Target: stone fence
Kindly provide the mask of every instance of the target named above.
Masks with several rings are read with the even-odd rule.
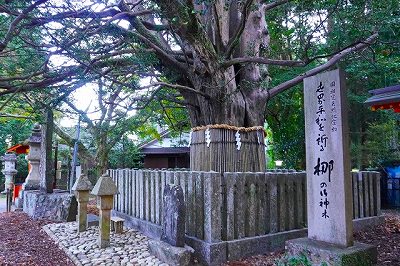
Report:
[[[353,219],[377,216],[381,215],[380,174],[379,172],[365,171],[361,171],[359,172],[352,172],[353,201]]]
[[[212,265],[244,256],[255,254],[282,247],[286,239],[301,237],[306,235],[307,212],[306,205],[306,173],[281,170],[277,172],[246,173],[228,173],[183,171],[118,169],[108,171],[117,186],[119,193],[114,199],[114,214],[127,219],[127,224],[138,228],[151,236],[159,237],[161,233],[163,197],[163,191],[166,184],[171,183],[179,185],[183,188],[186,206],[186,243],[194,248],[198,257],[203,263]],[[352,173],[355,218],[361,218],[380,215],[379,173],[375,172]]]

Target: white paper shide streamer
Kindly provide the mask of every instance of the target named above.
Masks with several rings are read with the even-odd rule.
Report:
[[[192,146],[191,145],[192,139],[192,135],[193,131],[190,131],[189,136],[189,140],[188,147]]]
[[[241,146],[241,140],[239,131],[238,131],[235,133],[236,141],[237,150],[240,150]]]
[[[211,142],[210,131],[208,127],[205,131],[205,138],[207,146],[208,147],[209,147]]]

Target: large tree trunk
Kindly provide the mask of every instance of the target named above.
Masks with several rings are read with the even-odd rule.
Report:
[[[217,58],[213,59],[208,50],[200,49],[195,49],[201,58],[211,58],[206,64],[204,73],[195,72],[189,78],[189,84],[197,90],[205,93],[210,97],[183,91],[181,92],[188,104],[191,121],[193,127],[221,124],[238,127],[262,127],[264,123],[264,115],[266,103],[268,99],[261,86],[262,76],[260,68],[257,64],[238,65],[222,68],[214,64]],[[191,158],[191,170],[208,171],[265,171],[266,165],[263,130],[245,131],[236,129],[210,129],[211,142],[207,145],[205,129],[192,133]],[[261,5],[260,10],[249,11],[242,35],[237,46],[232,53],[241,56],[259,56],[261,48],[269,46],[269,40],[265,17],[265,6],[258,1],[254,1]],[[239,21],[243,15],[243,7],[238,8],[236,0],[232,2],[230,10],[225,9],[225,1],[216,1],[216,8],[214,17],[218,17],[218,25],[211,25],[212,31],[218,35],[213,37],[213,46],[220,50],[229,49],[229,41],[239,26]],[[241,146],[236,146],[240,140]],[[240,138],[235,137],[239,132]],[[192,46],[196,48],[196,43]]]
[[[106,172],[108,168],[108,157],[110,150],[108,146],[107,138],[107,134],[103,133],[97,140],[96,163],[97,172],[99,176],[100,176]]]
[[[190,159],[191,157],[191,170],[200,171],[211,171],[228,172],[251,171],[256,172],[261,171],[265,171],[266,165],[264,142],[264,131],[262,128],[264,124],[264,112],[267,99],[260,94],[261,89],[248,89],[246,83],[249,79],[242,80],[237,86],[233,66],[225,72],[218,75],[220,78],[218,83],[215,79],[207,84],[215,84],[215,90],[206,90],[211,97],[207,98],[200,95],[189,95],[182,92],[189,104],[189,110],[191,121],[193,127],[205,126],[226,125],[217,129],[210,129],[209,145],[207,142],[207,132],[206,128],[192,132]],[[249,131],[244,131],[251,127],[261,127],[261,129]],[[204,91],[206,89],[199,86],[198,90]],[[225,83],[225,87],[221,87],[221,83]],[[228,125],[231,129],[225,129]],[[255,81],[253,85],[258,86]],[[258,69],[252,70],[258,72]],[[236,137],[238,133],[240,137]]]
[[[209,128],[207,129],[202,129],[192,132],[192,137],[190,153],[191,160],[190,165],[191,170],[196,171],[236,172],[260,172],[265,171],[266,165],[265,159],[264,138],[264,129],[248,131],[241,131],[225,128]]]
[[[158,2],[166,15],[172,20],[178,20],[179,24],[175,25],[177,34],[181,37],[183,49],[190,51],[192,64],[188,64],[187,75],[182,75],[181,84],[192,88],[199,93],[182,89],[180,92],[187,103],[192,127],[220,124],[245,128],[264,125],[264,113],[268,95],[261,87],[262,78],[263,74],[258,64],[254,63],[225,66],[220,65],[221,58],[228,59],[235,57],[255,57],[260,56],[261,50],[269,46],[269,38],[265,16],[267,4],[262,4],[261,0],[233,1],[216,0],[207,7],[194,1],[187,1],[184,5],[189,5],[188,9],[198,11],[188,13],[181,2],[173,0]],[[260,133],[250,132],[243,134],[250,139],[249,143],[244,142],[241,148],[253,150],[255,156],[250,158],[250,153],[235,149],[235,129],[224,132],[230,136],[224,139],[218,130],[213,130],[211,142],[220,145],[217,153],[202,144],[200,139],[204,138],[205,132],[201,131],[194,134],[191,156],[192,170],[245,171],[263,171],[265,166],[264,141],[254,141]],[[234,149],[236,158],[226,162],[231,155]],[[196,152],[197,148],[203,152]],[[199,22],[205,27],[200,27]]]

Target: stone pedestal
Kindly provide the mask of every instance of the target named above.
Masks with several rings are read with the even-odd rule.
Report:
[[[99,233],[98,244],[101,248],[105,248],[109,246],[110,242],[110,214],[113,207],[113,199],[114,195],[118,193],[117,188],[112,179],[106,174],[100,177],[92,191],[91,194],[97,196],[97,206],[99,210]]]
[[[40,174],[39,170],[40,166],[41,151],[40,146],[41,148],[41,128],[39,124],[35,124],[31,135],[28,140],[29,146],[29,154],[27,155],[27,159],[31,167],[28,175],[23,186],[23,190],[40,190]]]
[[[329,265],[352,266],[362,266],[375,265],[377,261],[377,250],[375,246],[356,242],[350,247],[339,247],[335,245],[320,241],[314,240],[307,238],[301,238],[297,239],[286,241],[286,252],[288,256],[298,256],[302,254],[308,258],[312,265]]]
[[[184,266],[194,265],[192,260],[192,256],[194,252],[194,249],[188,246],[180,247],[176,247],[162,241],[154,240],[149,240],[149,249],[150,253],[169,265]]]
[[[76,191],[75,193],[76,199],[77,197],[78,207],[78,232],[82,232],[86,231],[87,227],[87,206],[89,199],[89,191]]]
[[[65,222],[74,221],[77,213],[77,205],[76,200],[74,196],[68,192],[60,190],[54,190],[54,193],[49,194],[36,190],[31,191],[27,190],[29,191],[24,191],[23,206],[23,211],[28,214],[31,218],[36,219],[47,219],[60,222]]]
[[[77,180],[72,188],[74,192],[77,199],[78,205],[78,232],[81,232],[86,231],[88,225],[87,220],[87,206],[89,199],[89,192],[93,187],[91,183],[86,175],[81,175]]]

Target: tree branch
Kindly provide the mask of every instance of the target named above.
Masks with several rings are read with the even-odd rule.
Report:
[[[52,16],[45,17],[41,17],[30,20],[32,21],[26,26],[37,26],[46,24],[55,21],[69,18],[92,19],[98,19],[111,18],[106,22],[110,22],[114,20],[121,19],[127,19],[132,18],[138,16],[146,15],[150,14],[154,12],[154,10],[142,10],[135,12],[122,12],[116,9],[112,8],[110,9],[98,12],[94,12],[90,10],[71,11],[57,14]]]
[[[13,114],[4,113],[0,113],[0,117],[9,118],[25,119],[33,119],[33,118],[28,116],[24,116]]]
[[[164,82],[155,82],[148,85],[140,88],[143,89],[156,86],[164,86],[172,88],[177,89],[188,91],[193,93],[201,95],[207,99],[211,99],[211,96],[203,92],[199,91],[187,86],[176,84],[172,84]]]
[[[245,63],[257,63],[271,65],[283,66],[294,67],[302,67],[308,64],[309,62],[290,60],[282,60],[272,59],[261,57],[242,57],[238,58],[235,58],[221,63],[221,67],[226,68],[236,64]]]
[[[175,68],[182,72],[187,73],[187,68],[170,55],[165,51],[161,48],[155,44],[147,38],[140,34],[136,32],[130,32],[134,35],[140,39],[145,43],[155,50],[156,53],[163,59],[167,62],[172,64]]]
[[[83,111],[78,109],[75,105],[71,103],[68,99],[64,99],[63,101],[72,109],[80,115],[83,119],[83,121],[87,123],[90,127],[94,127],[92,120],[87,116],[86,112]]]
[[[267,11],[277,7],[281,5],[289,2],[293,0],[279,0],[271,3],[266,4],[265,11]]]
[[[38,6],[48,1],[49,0],[38,0],[38,1],[34,3],[28,7],[20,14],[16,17],[10,25],[8,31],[4,37],[3,42],[0,42],[0,52],[4,50],[7,46],[9,41],[11,40],[13,36],[17,26],[27,15],[29,13],[35,9]]]
[[[242,34],[244,30],[246,23],[248,15],[250,12],[250,8],[253,1],[254,0],[247,0],[243,8],[242,16],[240,21],[235,33],[234,33],[232,38],[229,40],[226,51],[224,55],[224,59],[225,57],[226,59],[230,57],[234,49],[239,42],[240,37]]]
[[[264,91],[265,95],[269,95],[271,98],[284,91],[302,82],[304,78],[310,77],[319,73],[326,70],[335,64],[344,57],[351,53],[362,49],[367,47],[373,43],[378,37],[378,33],[374,33],[374,34],[367,38],[365,41],[359,42],[343,50],[336,54],[330,59],[325,63],[308,71],[301,74],[292,79],[285,82],[273,88],[268,91]]]
[[[73,147],[74,147],[75,142],[76,140],[68,134],[65,132],[55,123],[54,126],[54,131],[59,137],[65,141],[68,146]],[[96,161],[95,157],[91,154],[89,150],[80,142],[78,142],[78,153],[80,158],[83,159],[87,160],[93,163]]]

